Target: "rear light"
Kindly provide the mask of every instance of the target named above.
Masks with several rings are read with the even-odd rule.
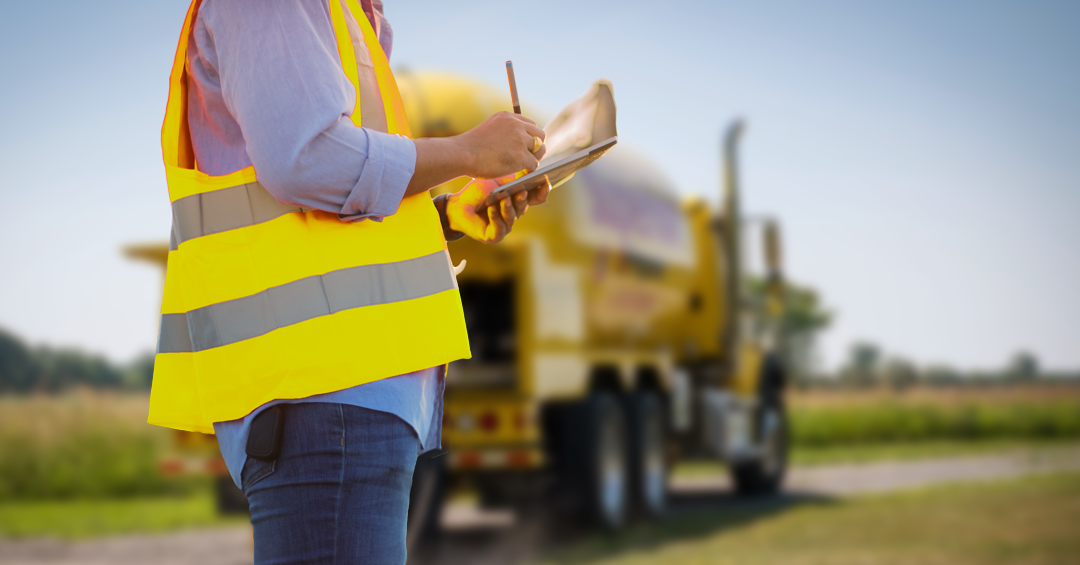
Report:
[[[481,455],[479,453],[471,452],[466,452],[458,454],[457,461],[458,465],[462,468],[468,468],[479,467],[482,461]]]
[[[528,466],[531,462],[531,457],[529,452],[525,451],[512,451],[506,455],[506,462],[509,467],[523,467]]]
[[[193,475],[202,475],[208,473],[212,475],[228,475],[228,470],[223,459],[219,456],[208,458],[197,457],[183,458],[171,458],[160,461],[158,465],[159,472],[163,475],[168,476]]]
[[[498,426],[498,417],[493,411],[487,411],[481,415],[479,423],[481,429],[487,432],[493,432]]]
[[[183,462],[176,460],[166,460],[159,463],[159,470],[162,475],[171,476],[180,474],[184,470]]]
[[[219,458],[214,459],[206,461],[206,470],[214,474],[223,474],[229,472],[223,459]]]

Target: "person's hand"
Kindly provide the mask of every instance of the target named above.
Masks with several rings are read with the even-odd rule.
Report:
[[[479,125],[457,137],[469,153],[470,161],[468,176],[481,179],[493,179],[516,173],[522,169],[533,172],[546,152],[546,147],[542,145],[536,152],[532,152],[535,143],[533,138],[538,137],[542,143],[547,135],[532,120],[523,116],[504,111],[492,115]]]
[[[418,194],[456,177],[463,176],[484,179],[494,179],[522,171],[533,172],[546,152],[544,131],[528,118],[504,111],[494,114],[479,125],[462,134],[446,138],[422,138],[413,140],[416,150],[416,161],[413,175],[406,189],[405,197]],[[540,146],[536,148],[534,137],[540,140]]]
[[[450,228],[483,243],[496,243],[502,240],[511,230],[515,221],[526,212],[529,206],[545,203],[551,186],[547,183],[528,192],[519,193],[510,198],[505,198],[497,205],[478,211],[478,207],[492,191],[502,185],[514,180],[515,175],[511,174],[500,178],[491,180],[475,179],[458,192],[449,196],[446,205],[446,214]]]

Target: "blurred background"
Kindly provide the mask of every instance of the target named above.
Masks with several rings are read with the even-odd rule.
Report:
[[[597,109],[617,104],[619,146],[520,222],[511,237],[496,247],[453,243],[451,254],[470,263],[460,279],[475,359],[451,367],[444,443],[450,454],[420,464],[409,539],[416,562],[1074,563],[1080,555],[1080,357],[1080,157],[1080,7],[1070,2],[759,2],[577,3],[385,1],[395,37],[392,61],[417,135],[452,135],[509,106],[503,62],[513,59],[525,113],[544,125],[583,92]],[[10,211],[0,224],[0,562],[250,562],[244,499],[225,477],[212,437],[179,434],[145,425],[170,211],[160,154],[160,132],[170,67],[187,2],[7,5],[0,23],[0,192]],[[599,143],[614,127],[598,118],[589,139]]]

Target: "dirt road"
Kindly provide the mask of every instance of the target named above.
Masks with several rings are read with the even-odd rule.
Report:
[[[135,535],[88,541],[68,542],[46,539],[24,540],[0,540],[0,563],[7,565],[196,565],[240,565],[252,563],[251,534],[249,527],[195,530],[159,535]]]
[[[1080,447],[976,457],[830,466],[792,470],[784,496],[765,503],[771,508],[781,509],[801,499],[838,497],[913,488],[946,482],[1003,478],[1039,473],[1080,470]],[[241,527],[191,531],[162,535],[126,536],[92,541],[68,542],[46,539],[24,540],[0,540],[0,565],[141,565],[150,563],[166,565],[239,565],[251,563],[250,528]],[[524,563],[532,560],[544,549],[572,542],[588,534],[539,516],[520,518],[509,512],[483,512],[466,504],[447,507],[442,518],[446,531],[440,540],[425,547],[410,559],[410,563],[435,565]],[[726,504],[749,504],[731,497],[726,479],[719,477],[677,478],[672,485],[672,513],[677,515]]]
[[[843,496],[879,493],[957,481],[983,480],[1012,477],[1035,473],[1080,469],[1080,447],[1043,449],[987,456],[944,458],[914,461],[851,464],[793,469],[788,476],[785,487],[786,492],[832,496]],[[683,494],[701,491],[709,492],[728,488],[726,477],[677,478],[672,485],[672,491]]]

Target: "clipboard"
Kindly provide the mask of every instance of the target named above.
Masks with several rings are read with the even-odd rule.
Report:
[[[567,181],[578,171],[588,166],[598,159],[617,143],[617,135],[554,162],[540,167],[535,171],[515,180],[503,185],[490,193],[477,209],[481,210],[496,205],[502,200],[524,191],[539,187],[546,181],[550,182],[552,189]]]

